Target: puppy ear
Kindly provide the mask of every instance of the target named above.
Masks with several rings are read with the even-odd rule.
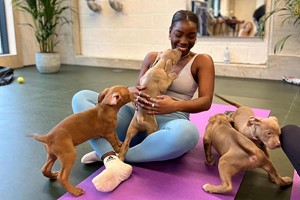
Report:
[[[98,103],[101,103],[104,98],[105,97],[107,93],[109,88],[104,89],[99,95],[98,98]]]
[[[253,116],[249,118],[248,122],[248,126],[253,125],[259,125],[261,121],[261,120]]]
[[[113,94],[109,95],[108,95],[104,98],[103,102],[108,105],[117,105],[117,103],[121,100],[121,96],[119,92],[114,92]]]
[[[210,116],[208,122],[211,123],[215,121],[216,120],[216,116],[214,115],[212,116]]]
[[[161,53],[158,53],[156,58],[151,67],[155,66],[161,58]]]
[[[232,126],[234,126],[234,120],[230,117],[226,115],[225,114],[226,118],[231,125]]]
[[[280,121],[274,116],[271,116],[268,118],[274,120],[278,122]]]
[[[165,71],[169,71],[173,68],[172,67],[173,64],[171,59],[169,59],[165,61],[164,69]]]

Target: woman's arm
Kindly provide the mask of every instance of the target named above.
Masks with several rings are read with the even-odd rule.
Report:
[[[149,52],[145,57],[141,65],[141,67],[140,72],[136,81],[136,86],[133,86],[128,88],[130,91],[135,93],[135,99],[139,96],[140,96],[139,92],[146,88],[144,86],[139,86],[140,80],[140,79],[147,71],[154,62],[157,56],[157,52]],[[146,94],[143,94],[144,99],[145,98],[149,98],[150,97]],[[137,106],[135,105],[134,105],[135,107]]]
[[[182,111],[192,113],[194,113],[208,110],[211,106],[213,98],[215,81],[215,73],[214,64],[212,59],[209,55],[203,54],[201,54],[196,57],[191,69],[194,79],[198,84],[198,98],[186,101],[179,101],[175,103],[175,108],[176,106],[177,111]]]
[[[157,56],[157,52],[151,52],[147,54],[144,59],[142,63],[139,75],[136,81],[136,85],[139,86],[140,79],[146,72],[154,62]]]

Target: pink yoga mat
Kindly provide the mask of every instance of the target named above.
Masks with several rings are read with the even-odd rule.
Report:
[[[294,171],[294,176],[292,189],[291,196],[290,200],[299,200],[300,198],[300,178],[296,171]]]
[[[85,194],[79,197],[74,197],[68,193],[62,196],[60,200],[76,199],[77,200],[94,200],[98,199],[105,200],[107,199],[112,200],[144,200],[148,199],[155,200],[170,200],[187,199],[191,200],[195,199],[212,200],[232,200],[235,196],[244,175],[244,171],[241,172],[233,177],[233,184],[234,190],[232,193],[224,195],[216,194],[210,194],[203,191],[202,186],[207,183],[220,184],[220,180],[218,172],[217,166],[207,166],[203,163],[205,159],[202,142],[201,138],[198,145],[188,153],[181,157],[173,160],[161,162],[155,162],[139,164],[133,164],[133,172],[130,178],[121,184],[113,191],[108,193],[104,193],[97,191],[92,183],[92,179],[102,171],[105,167],[102,167],[78,185],[85,190]],[[209,118],[211,116],[218,113],[223,113],[228,110],[235,110],[235,107],[225,105],[213,104],[209,111],[191,115],[190,120],[196,125],[199,130],[202,139],[203,134]],[[271,110],[254,109],[256,116],[263,117],[269,116]]]

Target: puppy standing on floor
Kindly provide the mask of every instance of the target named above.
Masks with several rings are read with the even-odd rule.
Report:
[[[157,98],[157,96],[164,94],[173,81],[177,78],[177,74],[174,72],[171,73],[172,66],[178,62],[181,56],[181,51],[177,49],[172,50],[168,49],[163,52],[154,63],[154,66],[147,71],[140,80],[140,86],[147,86],[143,91],[144,93],[149,95],[151,99],[152,98]],[[124,161],[127,152],[129,147],[130,142],[138,132],[142,131],[146,131],[148,135],[156,131],[158,127],[155,116],[153,115],[149,115],[142,107],[138,107],[138,109],[135,113],[134,117],[132,118],[131,122],[127,131],[125,140],[121,148],[119,155],[120,160]],[[152,104],[152,108],[156,105]]]
[[[221,185],[204,184],[203,188],[206,192],[215,193],[225,193],[233,191],[231,177],[243,169],[260,168],[264,169],[268,173],[271,178],[271,180],[280,186],[292,185],[292,179],[289,177],[283,177],[279,176],[275,168],[270,160],[261,149],[260,149],[250,140],[231,126],[232,119],[224,114],[217,114],[211,117],[210,117],[203,140],[204,148],[206,159],[206,164],[211,165],[215,164],[215,162],[211,152],[212,146],[221,155],[218,166],[220,178],[221,178]]]
[[[46,162],[42,169],[42,173],[47,177],[51,179],[57,179],[68,192],[75,196],[80,196],[85,192],[80,188],[74,187],[69,181],[69,175],[76,159],[76,153],[75,146],[76,146],[90,139],[101,137],[106,138],[112,145],[115,151],[119,152],[122,143],[120,141],[116,133],[117,119],[117,113],[122,106],[133,100],[134,94],[129,91],[127,87],[117,85],[110,88],[106,88],[98,97],[98,103],[94,108],[75,114],[71,115],[63,120],[48,133],[49,134],[43,135],[33,134],[34,138],[39,141],[45,143],[45,147],[48,154]],[[51,170],[54,163],[58,158],[61,163],[61,172],[52,172]]]
[[[214,95],[228,103],[238,108],[230,116],[234,122],[234,128],[243,134],[254,142],[257,146],[263,150],[269,158],[269,154],[266,148],[273,149],[278,148],[281,146],[279,138],[281,131],[281,129],[277,118],[273,116],[266,118],[260,118],[255,116],[251,108],[241,105],[235,102],[229,100],[217,94]]]

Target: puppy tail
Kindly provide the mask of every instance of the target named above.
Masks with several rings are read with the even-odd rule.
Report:
[[[242,105],[235,102],[229,100],[221,96],[216,93],[214,93],[215,96],[228,103],[231,105],[232,105],[238,108],[241,107],[242,107]]]
[[[46,143],[47,139],[46,141],[46,136],[44,135],[40,135],[36,133],[32,133],[34,134],[29,134],[28,137],[32,137],[36,140],[41,142]]]

